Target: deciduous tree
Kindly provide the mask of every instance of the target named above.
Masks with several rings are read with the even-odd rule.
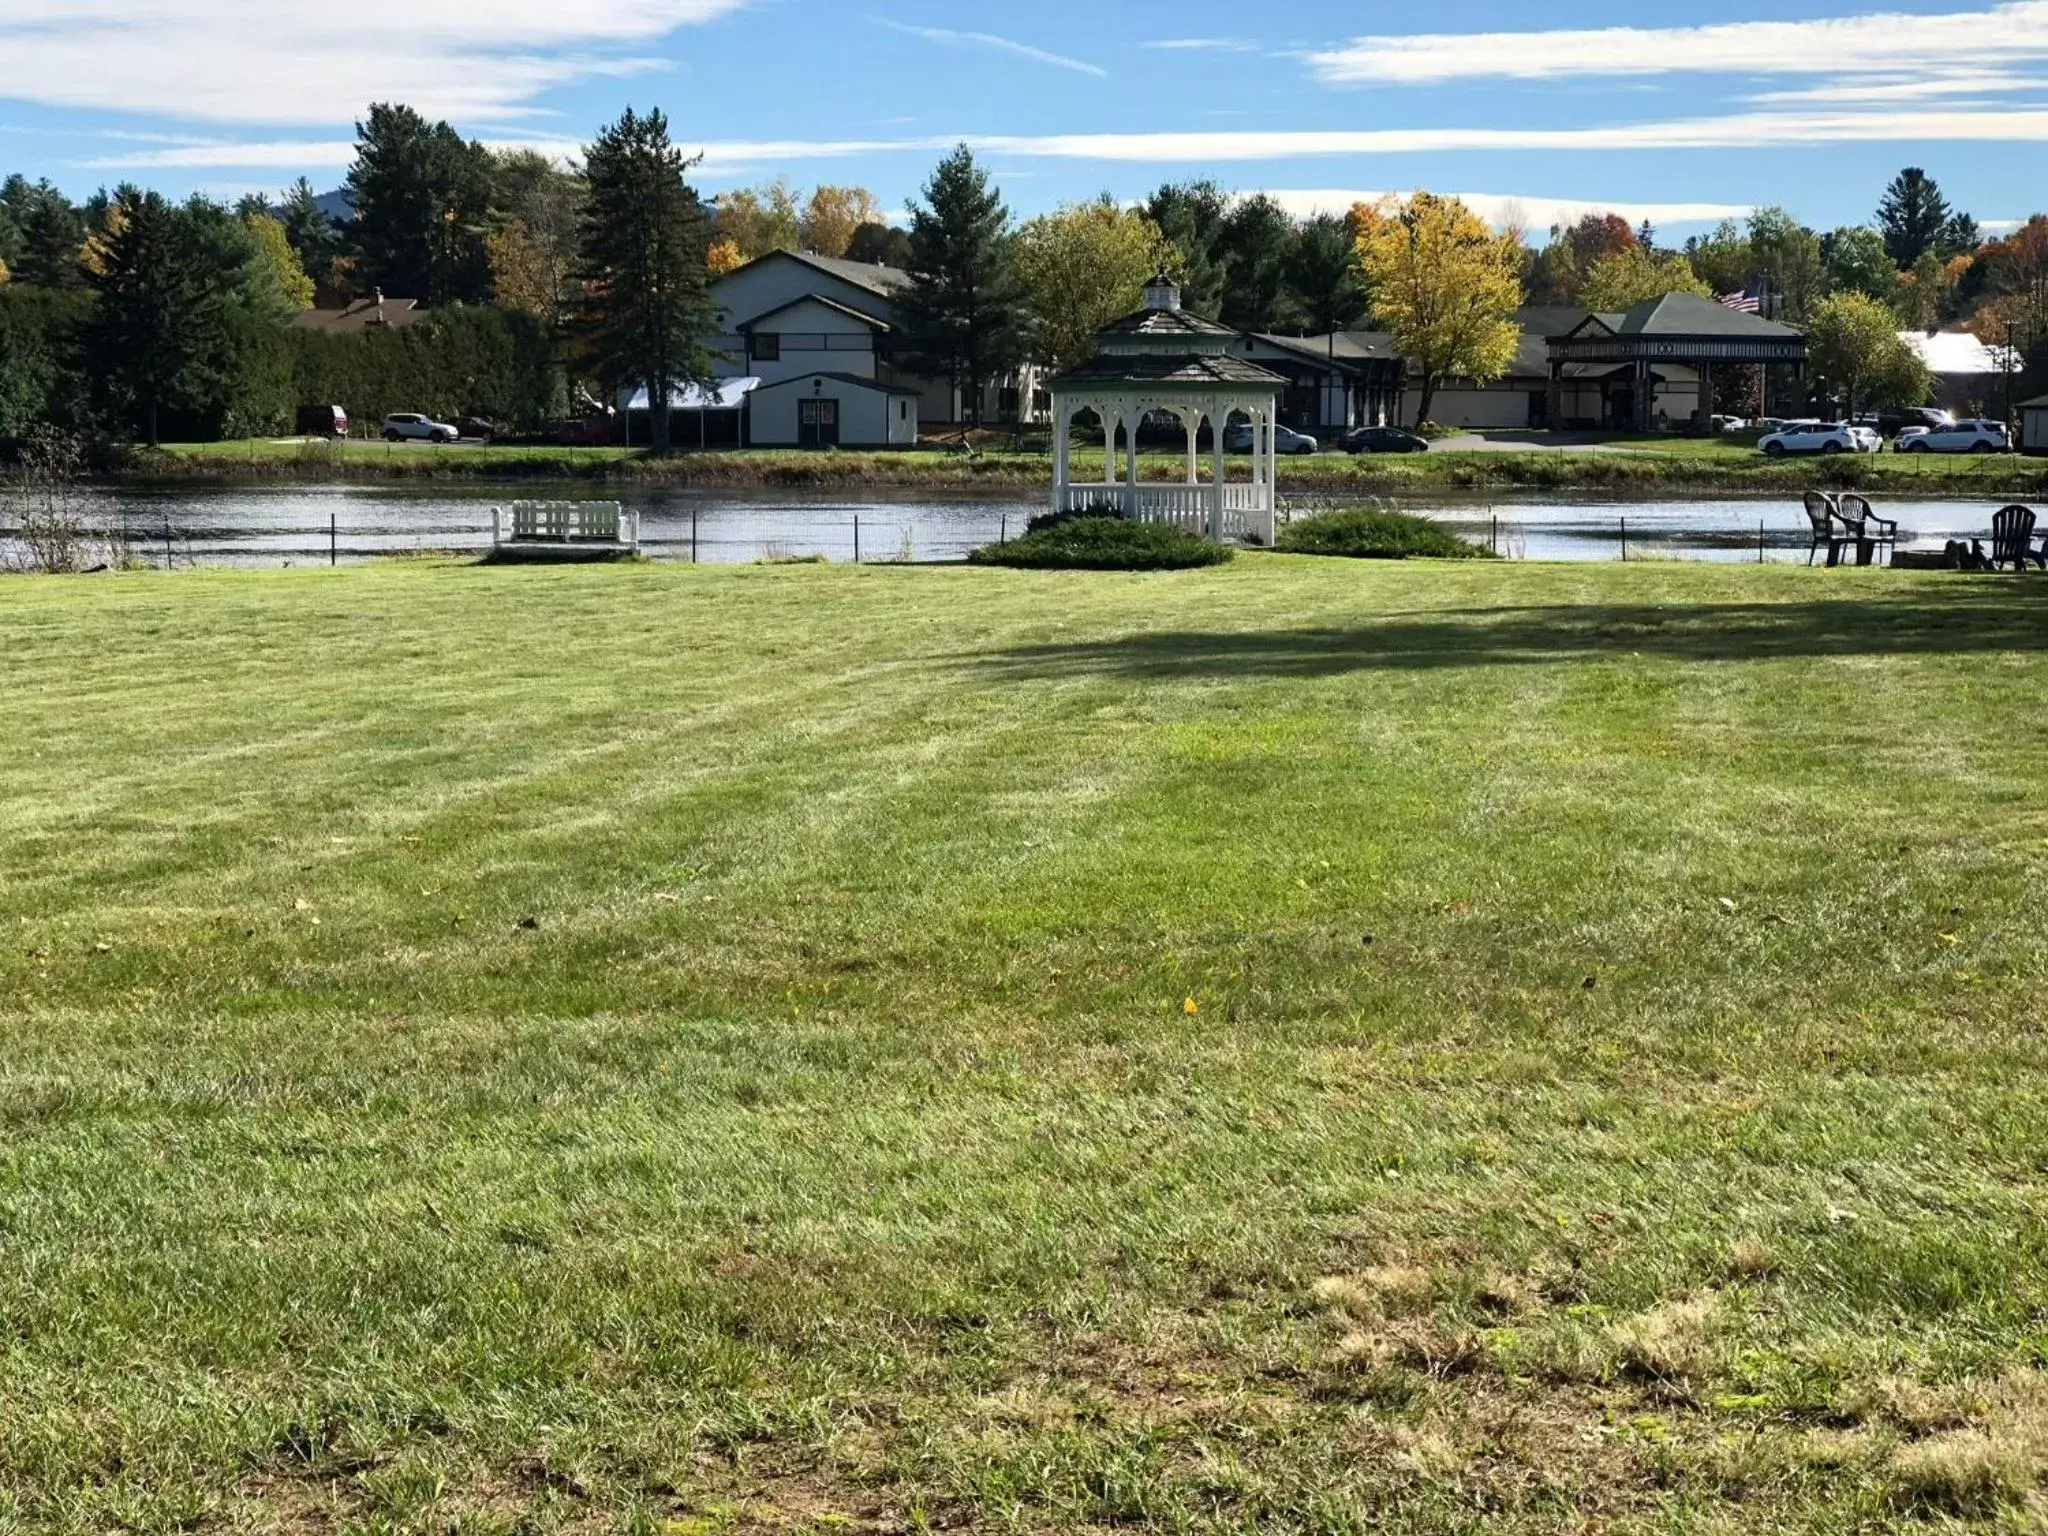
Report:
[[[1017,240],[1017,269],[1031,319],[1036,359],[1058,368],[1070,367],[1092,354],[1094,334],[1109,321],[1138,307],[1146,281],[1172,261],[1172,248],[1155,225],[1139,211],[1123,209],[1107,194],[1094,201],[1066,206],[1023,224]]]
[[[614,385],[637,383],[648,389],[654,450],[666,451],[670,443],[669,410],[672,386],[708,380],[713,363],[703,339],[713,331],[717,318],[706,261],[711,221],[686,176],[691,163],[670,141],[666,117],[658,109],[642,117],[629,108],[617,123],[602,132],[586,153],[588,199],[583,216],[581,326],[600,377]]]
[[[1780,206],[1759,208],[1751,217],[1749,228],[1752,269],[1766,286],[1770,317],[1793,324],[1803,323],[1821,294],[1825,279],[1819,237]]]
[[[889,267],[901,270],[907,267],[910,256],[909,237],[904,230],[883,222],[870,222],[862,225],[852,236],[845,254],[846,259],[867,264]]]
[[[1883,236],[1872,228],[1859,226],[1838,229],[1824,242],[1828,287],[1835,293],[1854,292],[1885,302],[1892,301],[1898,286],[1899,274]]]
[[[281,299],[293,311],[309,310],[315,302],[315,285],[302,266],[281,222],[266,212],[244,216],[243,221]]]
[[[1744,291],[1755,273],[1754,256],[1748,235],[1732,220],[1723,220],[1708,236],[1688,238],[1683,249],[1695,272],[1714,292],[1717,297]]]
[[[1861,405],[1906,406],[1923,404],[1932,392],[1932,380],[1921,357],[1899,337],[1896,316],[1888,306],[1860,293],[1841,293],[1818,302],[1808,322],[1808,363],[1820,391],[1841,400],[1845,411],[1852,416]]]
[[[1588,309],[1601,313],[1621,312],[1648,300],[1676,292],[1713,298],[1706,284],[1697,277],[1686,257],[1679,254],[1654,255],[1640,244],[1634,243],[1595,262],[1586,275],[1577,300]]]
[[[980,425],[984,385],[1015,365],[1022,355],[1022,300],[1008,210],[968,148],[964,144],[942,162],[924,189],[922,202],[912,204],[910,284],[894,308],[912,365],[929,376],[944,378],[963,394],[968,422]]]
[[[779,249],[799,249],[803,246],[802,213],[796,192],[784,177],[758,188],[736,188],[721,195],[716,202],[715,237],[719,242],[732,241],[749,261]]]
[[[1522,246],[1513,235],[1498,235],[1460,200],[1419,192],[1405,201],[1390,200],[1365,212],[1356,244],[1377,321],[1393,334],[1397,348],[1420,372],[1417,424],[1427,421],[1440,382],[1453,376],[1485,382],[1500,376],[1513,358],[1520,338],[1513,316],[1523,297],[1521,282]]]
[[[863,225],[880,221],[881,205],[873,193],[864,187],[821,185],[814,189],[804,208],[799,233],[803,248],[816,254],[835,258],[844,256],[855,234]]]

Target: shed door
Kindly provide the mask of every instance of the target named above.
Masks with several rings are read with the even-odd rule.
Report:
[[[798,446],[808,448],[836,447],[839,442],[839,404],[838,400],[810,398],[799,401]]]

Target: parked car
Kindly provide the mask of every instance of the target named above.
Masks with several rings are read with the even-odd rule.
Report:
[[[552,436],[558,445],[576,447],[595,447],[608,445],[614,440],[615,430],[611,420],[603,416],[589,416],[556,423]]]
[[[423,441],[431,443],[452,444],[459,439],[460,433],[455,425],[439,422],[428,416],[414,413],[400,413],[385,416],[382,425],[382,437],[387,442],[410,441]]]
[[[490,443],[502,429],[489,419],[480,416],[465,414],[456,418],[455,425],[461,437]]]
[[[1791,424],[1760,439],[1758,446],[1765,455],[1808,454],[1876,453],[1882,444],[1874,430],[1844,422],[1808,422]]]
[[[1727,415],[1716,415],[1711,418],[1712,429],[1719,433],[1735,433],[1751,430],[1751,423],[1745,418]]]
[[[1321,447],[1317,438],[1278,424],[1274,426],[1275,452],[1283,456],[1319,453]],[[1250,453],[1253,447],[1253,432],[1249,423],[1234,423],[1225,430],[1224,445],[1227,452],[1238,453]]]
[[[1381,453],[1416,453],[1429,451],[1430,445],[1427,439],[1399,428],[1387,426],[1367,426],[1354,429],[1344,435],[1341,441],[1343,451],[1354,454]]]
[[[2004,423],[1987,420],[1967,420],[1937,428],[1910,428],[1900,434],[1896,448],[1899,453],[1991,453],[2008,451],[2009,443]]]
[[[303,405],[298,408],[296,420],[297,436],[346,439],[349,433],[349,419],[345,409],[337,405]]]

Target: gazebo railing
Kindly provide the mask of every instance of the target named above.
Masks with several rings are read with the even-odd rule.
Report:
[[[1125,483],[1071,485],[1063,488],[1060,499],[1063,511],[1078,512],[1091,510],[1174,526],[1197,536],[1208,536],[1213,504],[1213,487],[1205,484],[1142,484],[1137,487],[1137,506],[1134,514],[1130,505],[1131,488]],[[1270,545],[1274,532],[1274,511],[1270,486],[1250,483],[1227,483],[1224,487],[1224,538],[1251,538]]]

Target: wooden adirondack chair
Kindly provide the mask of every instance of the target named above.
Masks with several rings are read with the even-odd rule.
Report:
[[[1993,545],[1990,560],[1992,569],[2001,569],[2009,563],[2018,571],[2025,571],[2029,559],[2048,570],[2048,553],[2034,549],[2033,538],[2037,520],[2035,512],[2025,506],[2011,505],[1999,511],[1993,519]]]
[[[1856,540],[1858,565],[1871,565],[1880,546],[1889,545],[1896,554],[1898,523],[1877,516],[1868,500],[1858,493],[1845,493],[1838,498],[1837,506],[1839,519]]]
[[[1849,542],[1849,536],[1841,527],[1842,520],[1839,506],[1834,496],[1825,492],[1815,490],[1805,493],[1804,506],[1811,525],[1812,537],[1809,552],[1809,567],[1824,546],[1827,552],[1827,565],[1832,568],[1839,564],[1841,551]]]

